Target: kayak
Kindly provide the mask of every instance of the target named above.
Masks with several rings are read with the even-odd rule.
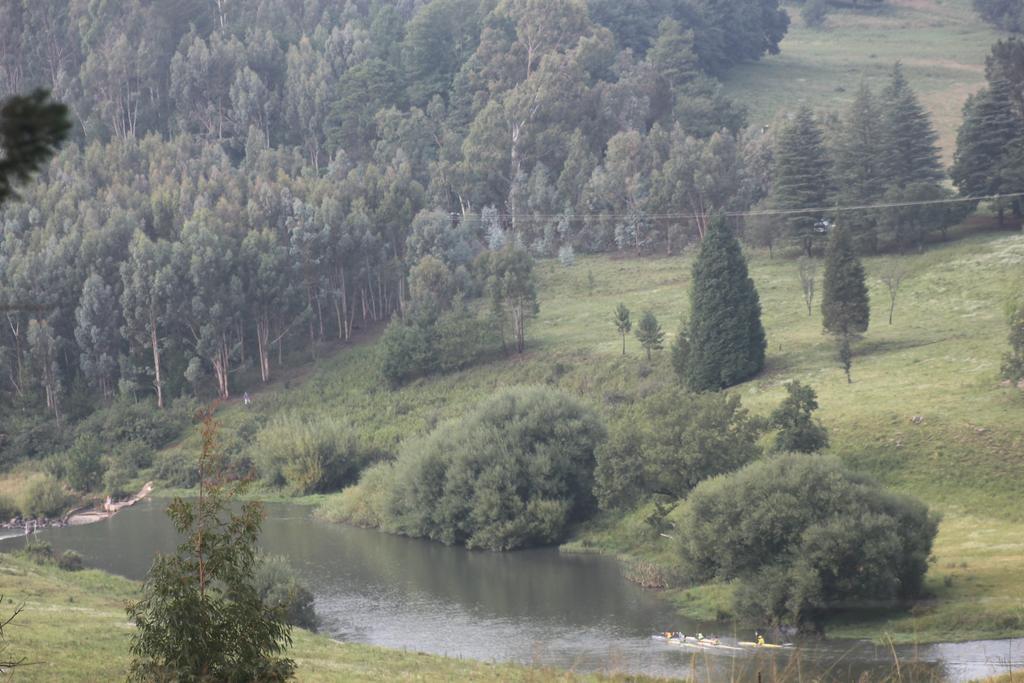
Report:
[[[699,649],[716,649],[738,651],[743,648],[727,645],[722,643],[715,643],[709,640],[701,641],[687,639],[687,641],[679,644]]]
[[[790,649],[794,646],[791,644],[774,644],[766,643],[759,646],[756,642],[746,641],[740,641],[738,644],[745,647],[774,649]]]

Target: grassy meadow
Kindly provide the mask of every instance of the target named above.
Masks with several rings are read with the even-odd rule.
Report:
[[[818,301],[808,317],[793,259],[750,251],[751,273],[760,293],[769,343],[767,368],[758,378],[732,389],[752,412],[766,415],[783,398],[785,382],[794,378],[813,386],[819,395],[819,416],[829,430],[833,451],[858,470],[870,473],[888,486],[917,495],[944,515],[927,584],[933,597],[902,613],[864,614],[833,625],[832,635],[881,638],[887,632],[900,642],[1024,635],[1024,509],[1019,505],[1024,482],[1024,392],[998,382],[999,363],[1007,347],[1004,304],[1024,273],[1024,234],[992,231],[933,246],[920,254],[865,259],[874,313],[870,330],[854,351],[853,384],[848,384],[836,362],[834,343],[822,334]],[[322,412],[353,425],[371,443],[394,454],[402,439],[424,434],[441,421],[456,417],[499,388],[511,384],[548,383],[576,393],[607,415],[617,405],[674,379],[666,349],[647,362],[635,339],[628,339],[625,358],[610,315],[621,300],[638,316],[646,308],[655,312],[671,339],[687,310],[692,251],[673,258],[619,259],[604,256],[582,257],[569,269],[552,260],[539,263],[541,314],[528,325],[528,352],[446,376],[418,380],[399,390],[390,391],[376,375],[373,343],[362,343],[322,359],[302,382],[274,385],[256,395],[253,408],[227,404],[219,413],[227,431],[251,418],[247,410],[273,415],[283,411]],[[661,568],[670,566],[675,552],[671,541],[637,546],[644,509],[621,519],[603,515],[577,532],[565,550],[612,553]],[[669,593],[684,612],[702,616],[727,616],[729,586]],[[877,276],[897,257],[908,273],[899,291],[892,325],[887,324],[889,295]],[[330,518],[332,497],[317,497],[327,514]]]
[[[961,120],[961,108],[968,95],[984,85],[984,63],[991,44],[1005,35],[981,21],[971,8],[971,0],[889,0],[883,3],[868,3],[860,9],[831,9],[823,29],[810,29],[803,24],[799,6],[787,5],[792,24],[780,46],[781,54],[733,68],[724,79],[726,92],[748,106],[751,124],[767,125],[779,110],[792,110],[804,103],[819,111],[837,112],[849,105],[862,78],[877,92],[885,85],[889,71],[896,60],[902,61],[909,82],[932,115],[947,164],[952,162],[956,133]]]

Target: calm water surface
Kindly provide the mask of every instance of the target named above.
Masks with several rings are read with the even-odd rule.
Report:
[[[651,632],[671,628],[688,632],[720,633],[728,640],[732,626],[681,621],[657,595],[624,581],[619,564],[608,558],[559,554],[549,549],[499,554],[476,552],[312,520],[307,506],[269,505],[260,542],[268,553],[285,555],[314,592],[323,632],[342,640],[484,660],[504,660],[597,671],[615,670],[687,678],[695,668],[699,677],[756,679],[756,671],[786,667],[790,653],[699,652],[650,640]],[[135,579],[143,579],[155,553],[172,551],[178,540],[163,512],[167,501],[147,500],[105,522],[39,532],[58,552],[70,548],[82,553],[87,565]],[[937,645],[900,650],[901,660],[918,660],[928,672],[943,680],[964,681],[1024,665],[1024,639]],[[814,641],[801,644],[799,666],[804,678],[815,676],[838,681],[856,680],[861,673],[883,674],[891,670],[891,652],[867,643],[843,641]],[[18,548],[25,539],[15,537],[0,544],[1,549]]]

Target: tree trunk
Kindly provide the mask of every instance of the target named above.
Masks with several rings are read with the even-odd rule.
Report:
[[[154,382],[157,395],[157,402],[158,408],[162,409],[164,405],[162,390],[162,381],[157,330],[155,316],[151,316],[150,321],[150,340],[152,348],[155,376]]]
[[[622,355],[625,356],[626,352],[626,335],[625,331],[621,331],[622,341]]]

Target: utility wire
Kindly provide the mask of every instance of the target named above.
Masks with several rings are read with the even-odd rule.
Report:
[[[978,196],[945,198],[941,199],[840,206],[818,207],[798,209],[767,209],[752,211],[723,212],[721,215],[728,217],[747,217],[813,214],[832,214],[857,211],[963,203],[1024,197],[1024,192]],[[632,213],[576,214],[572,213],[550,214],[523,213],[514,217],[517,222],[565,220],[584,221],[642,217],[646,219],[684,219],[697,220],[707,216],[689,213],[676,213],[646,214],[638,212]],[[467,215],[459,218],[460,221],[483,221],[483,215]],[[490,214],[500,220],[512,221],[512,214]]]

